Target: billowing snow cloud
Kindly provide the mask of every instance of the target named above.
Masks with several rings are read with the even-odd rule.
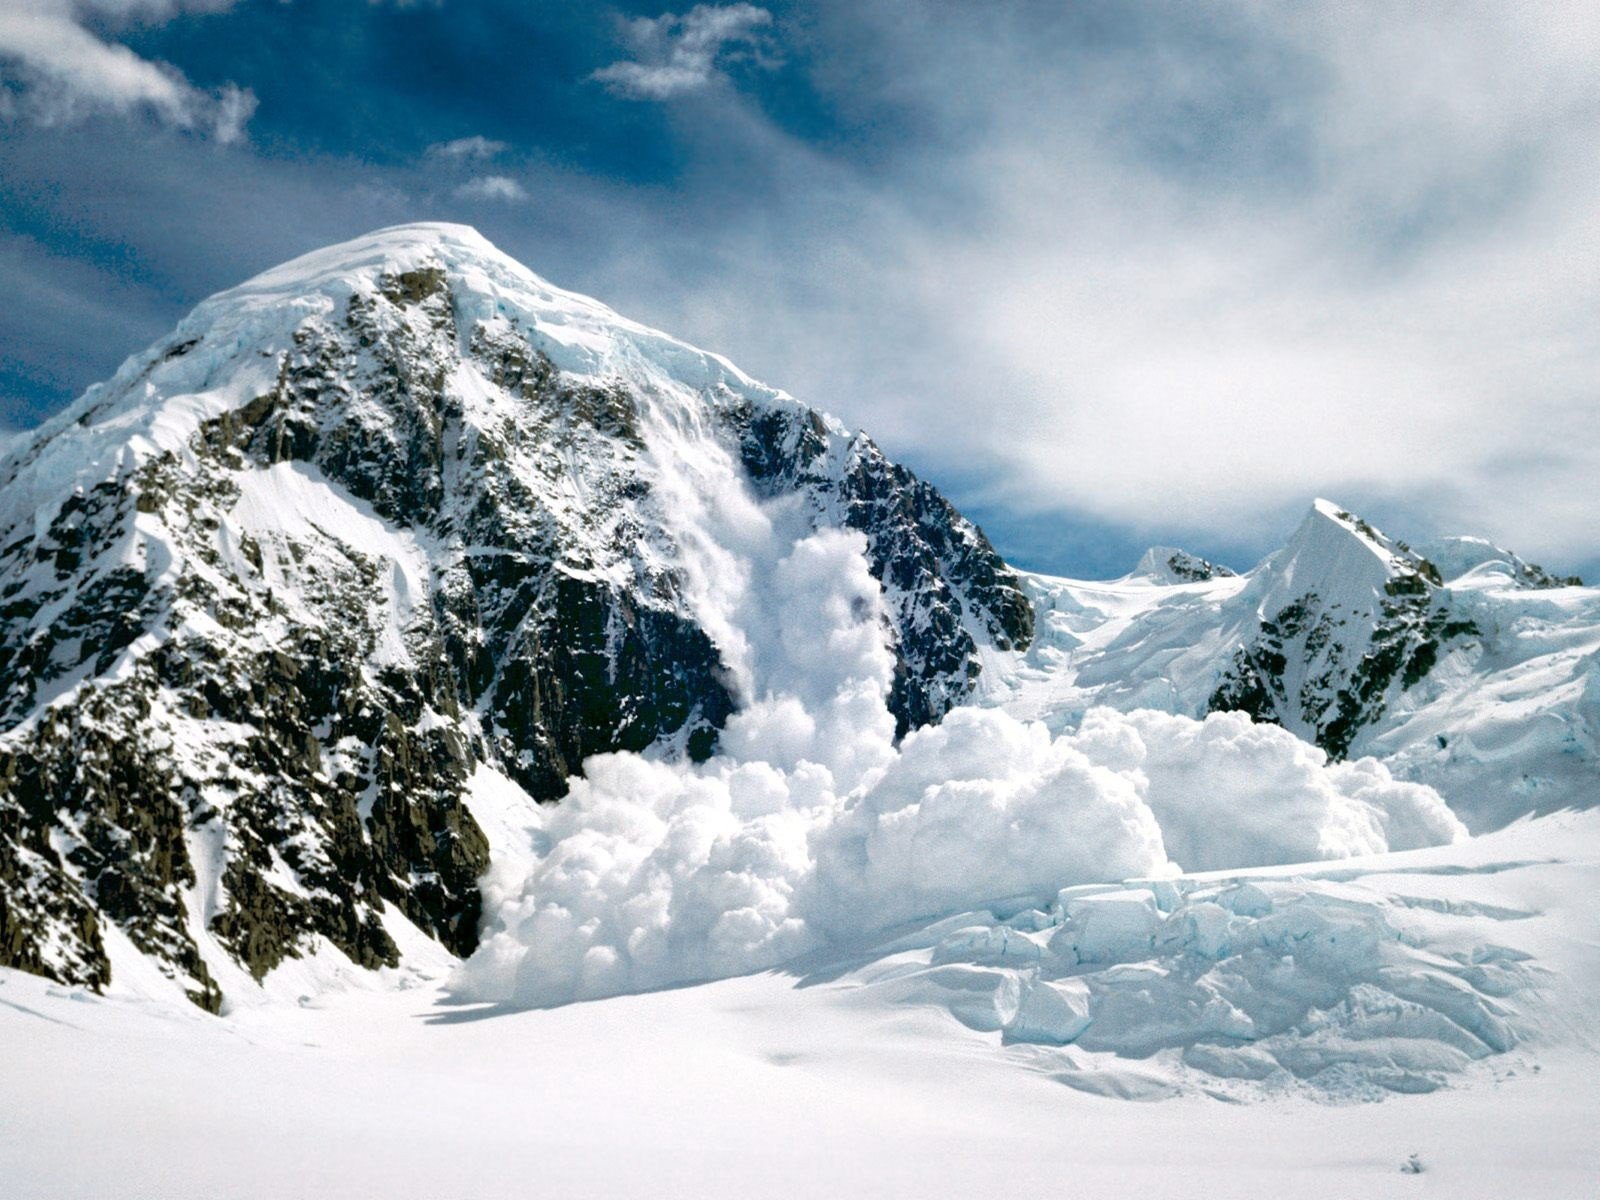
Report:
[[[1072,741],[1082,753],[1114,770],[1140,773],[1147,782],[1140,794],[1161,827],[1166,852],[1188,872],[1320,860],[1447,843],[1459,836],[1462,826],[1431,786],[1396,781],[1376,758],[1329,764],[1323,751],[1273,725],[1255,723],[1244,713],[1217,713],[1201,721],[1152,710],[1123,714],[1105,709],[1089,711]]]
[[[238,141],[257,103],[252,93],[231,84],[211,91],[193,86],[172,66],[146,60],[124,45],[102,39],[84,25],[85,17],[99,17],[119,21],[165,20],[184,11],[206,11],[229,7],[233,0],[8,0],[0,9],[0,84],[11,84],[10,91],[0,87],[0,118],[25,118],[44,124],[63,124],[94,114],[147,115],[174,127],[205,134],[223,143]]]
[[[699,767],[616,753],[594,757],[539,832],[543,849],[523,885],[504,898],[484,944],[457,976],[462,996],[542,1006],[768,968],[819,946],[844,944],[908,920],[960,912],[1004,899],[1049,897],[1063,885],[1173,873],[1182,868],[1239,867],[1364,854],[1452,841],[1466,832],[1432,789],[1394,781],[1376,761],[1328,766],[1322,753],[1279,728],[1254,725],[1242,714],[1218,714],[1201,722],[1164,714],[1091,711],[1078,731],[1058,737],[997,710],[965,708],[895,744],[887,700],[892,679],[880,590],[866,567],[860,534],[826,531],[801,538],[749,590],[753,602],[726,610],[742,636],[745,706],[727,723],[720,756]]]
[[[697,5],[686,14],[665,14],[656,18],[639,18],[627,23],[626,34],[638,58],[616,62],[595,72],[592,77],[614,93],[631,99],[660,101],[704,88],[721,74],[719,64],[735,58],[751,58],[763,62],[762,34],[773,22],[769,11],[747,3],[727,5]]]

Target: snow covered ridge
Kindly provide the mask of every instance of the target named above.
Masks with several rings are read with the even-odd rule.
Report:
[[[458,954],[476,945],[492,842],[467,800],[484,769],[531,801],[557,799],[589,755],[618,749],[706,757],[730,712],[756,699],[752,612],[769,604],[766,575],[795,539],[817,528],[854,528],[885,594],[895,727],[926,725],[972,692],[982,649],[1026,646],[1033,614],[1016,578],[973,525],[870,442],[707,354],[547,284],[462,226],[393,228],[289,263],[202,304],[173,332],[0,459],[0,935],[2,961],[67,980],[103,986],[121,953],[149,956],[204,1007],[327,940],[364,967],[397,961],[396,921],[410,921]]]
[[[1072,728],[1094,705],[1155,709],[1191,715],[1238,710],[1287,729],[1339,758],[1377,756],[1400,778],[1432,784],[1474,830],[1493,829],[1527,814],[1593,805],[1600,771],[1600,590],[1556,577],[1480,539],[1452,538],[1413,549],[1329,501],[1317,501],[1287,545],[1242,577],[1170,570],[1167,564],[1182,552],[1152,551],[1130,577],[1102,583],[1033,576],[1027,580],[1036,605],[1038,634],[1028,650],[987,657],[980,699],[1058,729]]]

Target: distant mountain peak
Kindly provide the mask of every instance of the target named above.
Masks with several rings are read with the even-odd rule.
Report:
[[[1141,557],[1134,570],[1135,575],[1150,578],[1163,583],[1190,583],[1206,581],[1216,578],[1233,577],[1236,573],[1230,569],[1178,548],[1167,546],[1151,546]]]
[[[1575,575],[1559,576],[1484,538],[1468,536],[1454,536],[1434,539],[1420,548],[1430,560],[1436,563],[1445,579],[1452,582],[1473,573],[1495,575],[1507,578],[1518,586],[1536,589],[1550,589],[1583,585],[1582,579]]]

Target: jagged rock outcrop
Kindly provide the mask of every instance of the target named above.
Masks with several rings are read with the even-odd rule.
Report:
[[[122,937],[210,1010],[222,1004],[228,971],[260,976],[324,939],[363,967],[396,963],[395,912],[459,954],[475,946],[489,842],[472,812],[471,777],[491,767],[540,801],[557,800],[588,754],[651,747],[704,758],[740,697],[712,612],[722,503],[793,497],[810,523],[859,529],[888,598],[898,668],[892,706],[902,730],[936,720],[973,690],[981,646],[1024,649],[1032,634],[1032,605],[979,530],[866,439],[709,356],[545,283],[462,227],[411,225],[305,257],[204,303],[164,342],[136,358],[0,461],[0,963],[95,987],[107,982]]]
[[[1156,545],[1147,550],[1136,565],[1134,574],[1154,579],[1164,583],[1191,583],[1235,576],[1235,572],[1225,566],[1219,565],[1180,549]]]

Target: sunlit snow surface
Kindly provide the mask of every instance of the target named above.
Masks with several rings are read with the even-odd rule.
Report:
[[[984,1027],[985,988],[956,987],[961,972],[1029,970],[1005,961],[1008,938],[957,929],[997,926],[993,911],[894,931],[844,951],[739,979],[534,1011],[450,1003],[440,990],[443,956],[374,977],[328,956],[275,971],[262,998],[212,1019],[189,1006],[144,998],[125,980],[105,999],[0,970],[0,1175],[6,1196],[473,1197],[963,1196],[1009,1194],[1115,1197],[1593,1197],[1600,1161],[1592,1124],[1600,1102],[1594,1029],[1600,1028],[1600,819],[1591,814],[1547,818],[1446,848],[1173,883],[1180,913],[1229,897],[1228,925],[1263,941],[1259,962],[1281,964],[1273,995],[1298,1005],[1348,963],[1366,981],[1306,1010],[1297,1042],[1211,1033],[1204,1056],[1132,1044],[1123,1018],[1159,1010],[1149,1041],[1177,1023],[1211,1021],[1192,1001],[1199,981],[1238,970],[1210,941],[1221,921],[1193,921],[1191,980],[1171,953],[1152,949],[1130,963],[1085,963],[1052,981],[1068,993],[1084,980],[1093,1020],[1074,1045],[1057,1046]],[[1140,918],[1113,919],[1100,934],[1081,906],[1069,921],[1024,939],[1127,955]],[[1261,1079],[1215,1070],[1231,1049],[1239,1061],[1277,1064]],[[1397,1096],[1440,1071],[1459,1069],[1448,1089]],[[1361,954],[1325,953],[1338,927],[1357,933]],[[1483,1055],[1489,1030],[1510,1035],[1510,1050]],[[1145,1011],[1140,988],[1173,1001]],[[1415,1153],[1422,1176],[1400,1170]]]

